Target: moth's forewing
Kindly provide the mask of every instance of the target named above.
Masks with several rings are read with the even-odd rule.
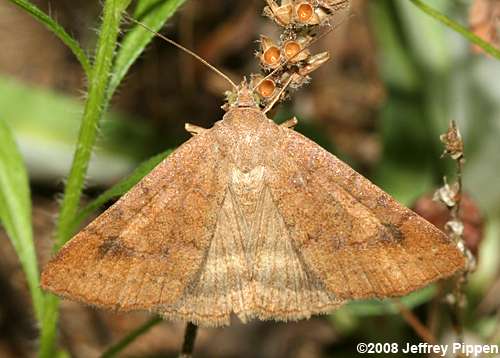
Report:
[[[442,232],[402,205],[315,143],[290,129],[274,124],[258,109],[231,109],[212,129],[201,132],[176,151],[121,199],[69,242],[48,265],[42,276],[42,285],[55,293],[90,304],[118,309],[147,309],[156,311],[168,318],[191,321],[208,327],[229,324],[231,314],[235,313],[244,321],[254,318],[281,320],[295,320],[330,311],[349,299],[400,296],[453,273],[464,267],[464,256]]]

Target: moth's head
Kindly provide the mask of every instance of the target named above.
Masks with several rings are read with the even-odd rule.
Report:
[[[226,92],[226,102],[223,107],[226,111],[232,108],[259,108],[259,97],[251,86],[249,82],[245,78],[234,90]]]

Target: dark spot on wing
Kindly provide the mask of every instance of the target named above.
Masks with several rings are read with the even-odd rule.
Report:
[[[144,185],[141,185],[141,188],[143,195],[148,195],[150,191],[149,188]]]
[[[115,257],[126,256],[132,256],[134,251],[123,245],[120,241],[119,237],[115,236],[108,236],[104,242],[99,246],[98,251],[98,255],[99,259],[103,259],[105,255],[117,256]]]
[[[384,229],[381,235],[381,240],[386,242],[389,241],[393,242],[398,243],[402,242],[404,240],[404,236],[403,234],[396,225],[389,223],[383,223]]]

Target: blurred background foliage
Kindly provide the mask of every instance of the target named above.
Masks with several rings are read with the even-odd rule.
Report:
[[[483,216],[484,230],[480,230],[478,268],[468,282],[465,328],[467,342],[500,344],[500,62],[488,56],[472,52],[470,43],[404,0],[353,0],[350,20],[314,46],[318,51],[329,50],[333,59],[314,74],[311,85],[298,92],[272,114],[278,123],[295,114],[300,120],[297,130],[321,144],[408,206],[440,186],[444,175],[453,176],[453,163],[440,159],[443,150],[439,138],[452,118],[457,121],[465,141],[464,187]],[[7,1],[0,2],[0,119],[10,127],[29,172],[33,210],[33,228],[38,257],[42,266],[51,254],[51,238],[58,199],[71,163],[83,111],[85,80],[79,63],[62,43],[41,25]],[[207,127],[222,117],[224,82],[193,59],[157,39],[133,67],[118,91],[101,126],[98,143],[90,164],[84,204],[131,172],[141,161],[179,145],[190,136],[183,129],[185,121]],[[221,329],[201,329],[196,351],[198,357],[305,357],[354,356],[357,342],[419,342],[419,336],[407,325],[392,302],[370,302],[351,303],[329,316],[303,322],[283,324],[258,322]],[[196,52],[236,80],[258,70],[254,52],[259,34],[277,35],[278,29],[267,19],[260,16],[264,1],[188,0],[162,31]],[[37,329],[24,275],[9,241],[0,231],[0,357],[32,356],[36,348]],[[60,344],[74,357],[94,357],[149,318],[145,313],[121,314],[99,311],[66,301],[62,305]],[[101,9],[101,2],[77,0],[32,1],[52,16],[87,49],[94,46]],[[434,285],[403,300],[443,343],[454,339],[447,314],[442,308],[442,285]],[[125,349],[127,356],[174,356],[180,345],[183,325],[162,322]],[[433,0],[432,6],[462,24],[467,24],[470,0]]]

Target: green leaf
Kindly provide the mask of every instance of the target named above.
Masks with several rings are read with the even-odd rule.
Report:
[[[28,178],[24,164],[10,130],[2,119],[0,119],[0,219],[13,245],[25,273],[31,294],[35,312],[37,319],[40,320],[43,316],[43,296],[39,286],[39,276],[37,260],[33,239],[31,216],[31,202],[29,184]]]
[[[77,139],[84,106],[84,102],[68,95],[55,91],[34,86],[0,74],[0,118],[4,118],[14,134],[32,181],[58,182],[67,175],[70,169],[75,145]],[[123,112],[109,111],[102,119],[96,146],[88,171],[88,186],[108,187],[131,172],[143,160],[158,152],[156,141],[157,134],[149,122],[140,117],[133,117]],[[123,146],[123,138],[127,138],[127,144]]]
[[[151,32],[136,24],[132,30],[128,32],[121,44],[120,49],[115,60],[114,70],[108,91],[108,98],[111,98],[132,65],[137,59],[155,35]],[[158,32],[164,24],[186,0],[138,0],[134,14],[134,18],[143,23],[151,29]]]
[[[106,92],[108,88],[110,75],[120,27],[121,16],[131,0],[107,0],[104,6],[104,15],[97,48],[92,80],[90,81],[88,94],[76,149],[71,170],[67,182],[63,199],[57,227],[56,240],[54,248],[56,252],[71,236],[72,222],[77,212],[92,151],[96,141],[100,121],[108,104],[106,100]]]
[[[421,10],[442,23],[443,24],[452,29],[461,35],[469,41],[480,47],[487,53],[500,60],[500,49],[496,48],[486,41],[481,38],[477,36],[466,28],[451,19],[433,8],[429,6],[420,0],[409,0]]]
[[[71,236],[72,223],[77,212],[92,151],[96,141],[100,121],[108,105],[106,95],[120,28],[121,16],[132,0],[107,0],[104,5],[102,26],[100,30],[92,76],[89,80],[89,88],[77,144],[72,165],[65,189],[56,231],[54,250],[57,251]],[[38,356],[44,358],[52,357],[56,354],[55,343],[59,300],[49,294],[45,309],[46,313],[42,322],[42,331]]]
[[[74,220],[73,227],[75,229],[87,218],[94,212],[111,199],[119,197],[127,192],[155,167],[167,157],[172,152],[169,150],[156,155],[142,163],[127,177],[111,188],[107,190],[80,211]]]
[[[27,0],[9,0],[14,4],[18,6],[34,17],[37,20],[44,25],[50,30],[66,45],[67,45],[79,61],[88,78],[91,78],[91,65],[89,60],[85,53],[77,41],[67,33],[61,25],[60,25],[53,19]]]

